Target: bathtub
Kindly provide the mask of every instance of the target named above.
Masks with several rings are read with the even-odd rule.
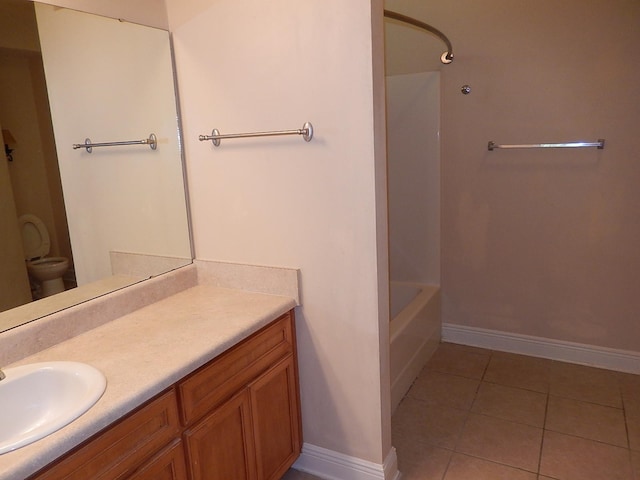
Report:
[[[394,411],[440,342],[441,334],[440,301],[440,286],[391,281],[390,286],[390,363],[392,413]]]

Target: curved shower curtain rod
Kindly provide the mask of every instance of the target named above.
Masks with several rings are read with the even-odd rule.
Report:
[[[441,55],[441,62],[444,64],[448,64],[452,62],[454,57],[452,44],[451,43],[444,33],[433,27],[425,23],[411,17],[388,10],[384,9],[384,16],[390,18],[413,25],[436,35],[446,44],[448,50]]]

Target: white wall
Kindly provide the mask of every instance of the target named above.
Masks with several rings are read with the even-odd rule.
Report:
[[[392,280],[440,285],[440,277],[440,77],[439,72],[425,72],[421,73],[388,76],[386,80],[387,92],[387,133],[388,151],[390,275]]]
[[[182,109],[196,257],[204,259],[294,267],[301,268],[302,306],[297,313],[304,437],[305,443],[380,464],[390,450],[388,363],[388,319],[383,71],[382,66],[382,2],[367,0],[318,0],[305,2],[246,0],[168,0],[168,13],[175,46]],[[309,144],[298,137],[234,140],[222,141],[220,148],[196,139],[216,127],[223,133],[300,128],[305,121],[313,122],[316,134]],[[372,39],[372,8],[375,35]]]
[[[102,17],[44,5],[37,5],[37,14],[59,162],[77,279],[80,285],[111,275],[110,250],[190,258],[190,252],[180,156],[170,47],[167,32]],[[87,136],[94,142],[137,140],[145,138],[152,132],[158,137],[158,148],[154,151],[146,146],[124,146],[93,149],[93,153],[72,149],[72,144],[81,144]]]

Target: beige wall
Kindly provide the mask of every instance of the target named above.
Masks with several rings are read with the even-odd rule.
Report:
[[[372,59],[372,45],[381,52],[381,35],[372,40],[371,0],[331,0],[304,2],[248,0],[195,1],[168,0],[168,12],[175,45],[182,110],[196,254],[201,259],[296,267],[301,269],[302,304],[297,317],[304,433],[306,443],[380,464],[390,449],[389,416],[386,232],[382,57]],[[223,133],[300,128],[305,121],[313,122],[316,134],[310,144],[297,137],[223,141],[217,149],[196,139],[216,127]],[[374,1],[376,23],[381,34],[381,3]],[[382,204],[376,212],[376,189],[381,189]],[[380,109],[374,112],[374,96]]]
[[[502,0],[444,2],[431,0],[424,2],[389,0],[385,6],[420,18],[445,32],[453,42],[456,59],[450,66],[437,66],[437,60],[444,47],[438,40],[420,39],[411,31],[412,48],[396,37],[390,41],[389,68],[396,73],[440,67],[442,74],[442,135],[443,245],[442,249],[443,313],[445,322],[640,352],[639,298],[636,292],[640,267],[640,225],[639,152],[640,92],[636,85],[640,72],[640,3],[634,0],[513,2]],[[487,142],[510,143],[562,142],[606,138],[605,150],[486,151]],[[459,88],[466,83],[473,87],[470,96],[461,95]]]
[[[440,129],[440,75],[438,71],[387,76],[386,80],[388,167],[388,181],[390,280],[395,281],[414,282],[436,285],[440,284],[440,147],[439,137]]]

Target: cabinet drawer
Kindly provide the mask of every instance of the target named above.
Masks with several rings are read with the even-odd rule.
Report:
[[[34,476],[38,480],[106,480],[119,479],[136,468],[150,456],[179,435],[180,429],[175,389],[171,389],[99,435],[47,469],[43,474]]]
[[[146,463],[146,464],[129,477],[126,480],[188,480],[183,446],[181,440],[176,440]]]
[[[216,358],[210,363],[194,373],[178,385],[181,404],[182,419],[185,425],[202,416],[229,398],[272,365],[290,353],[294,351],[293,324],[293,313],[288,312],[271,324]]]

